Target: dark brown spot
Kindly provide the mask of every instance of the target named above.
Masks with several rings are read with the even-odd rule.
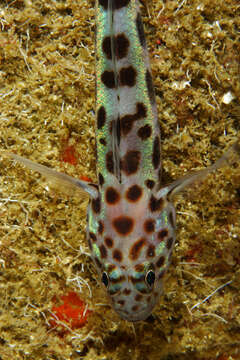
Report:
[[[139,102],[138,104],[137,102],[137,109],[136,120],[140,120],[138,119],[142,118],[146,117],[147,112],[146,108],[144,104]]]
[[[106,146],[106,142],[105,138],[100,138],[99,140],[100,144],[103,144],[101,145]]]
[[[103,41],[102,44],[102,49],[108,59],[112,59],[111,43],[111,39],[110,36],[106,36]]]
[[[98,110],[97,115],[97,128],[100,129],[105,125],[106,119],[106,111],[104,107],[105,106],[101,106]]]
[[[157,199],[152,195],[150,199],[149,205],[150,209],[152,212],[159,211],[162,209],[163,204],[163,200],[162,198],[158,199]]]
[[[123,135],[127,135],[132,129],[134,122],[134,115],[126,115],[124,116],[120,119],[121,131],[123,134]]]
[[[114,72],[112,71],[108,71],[106,70],[102,73],[101,78],[101,79],[104,85],[108,88],[109,88],[113,89],[115,86],[115,79]]]
[[[151,189],[154,187],[155,183],[153,180],[149,179],[148,180],[147,179],[145,183],[148,188]]]
[[[115,289],[111,287],[112,288],[108,289],[109,296],[110,295],[116,295],[114,294],[118,293],[119,290],[117,289]]]
[[[118,34],[116,37],[116,43],[115,47],[116,55],[118,59],[121,59],[127,56],[129,45],[129,41],[123,32],[122,34]]]
[[[130,2],[130,0],[115,0],[114,9],[115,10],[117,10],[124,7],[128,6],[128,5]]]
[[[101,236],[103,233],[104,229],[104,225],[102,221],[99,221],[98,226],[98,232]]]
[[[146,108],[144,104],[139,102],[139,103],[136,104],[136,113],[134,114],[128,114],[124,116],[120,119],[121,132],[126,136],[131,130],[135,121],[139,120],[145,117],[146,117],[147,112]]]
[[[113,224],[115,228],[115,229],[119,234],[124,236],[130,233],[133,229],[133,225],[134,223],[132,218],[125,216],[121,216],[117,218],[116,217],[113,221]]]
[[[137,264],[134,268],[136,272],[144,272],[144,265],[142,264]]]
[[[159,136],[156,136],[154,140],[153,149],[152,159],[153,165],[156,170],[160,164],[160,141]]]
[[[133,174],[136,173],[139,167],[140,163],[141,155],[140,151],[130,150],[132,151],[128,151],[123,158],[121,163],[122,167],[122,169],[128,176]]]
[[[133,244],[130,250],[130,251],[129,255],[131,260],[137,260],[143,247],[145,246],[146,240],[143,238],[140,239]]]
[[[101,263],[97,257],[94,257],[94,259],[97,265],[100,269],[102,268],[102,264]]]
[[[104,183],[104,178],[102,174],[100,172],[98,175],[98,178],[100,186],[102,186]]]
[[[106,155],[106,167],[109,172],[112,173],[114,172],[113,154],[112,150],[111,152],[110,150]]]
[[[124,295],[130,295],[131,291],[130,289],[124,289],[123,292]]]
[[[122,306],[126,303],[125,302],[124,300],[118,300],[117,303]]]
[[[108,237],[107,236],[104,240],[105,243],[108,248],[112,248],[113,246],[113,242],[112,238]]]
[[[162,267],[162,265],[163,265],[165,261],[165,257],[164,256],[160,256],[160,257],[157,262],[156,265],[158,267]]]
[[[113,121],[110,121],[109,126],[109,133],[112,134],[113,125]]]
[[[121,262],[122,260],[122,252],[120,250],[116,249],[113,251],[113,257],[116,261]]]
[[[159,273],[158,278],[159,279],[163,278],[163,277],[165,274],[166,270],[163,270]]]
[[[121,128],[120,119],[119,116],[116,122],[116,132],[117,142],[118,146],[120,144],[121,134]]]
[[[115,2],[113,2],[113,10],[117,10],[124,7],[128,6],[128,5],[130,1],[131,0],[115,0]],[[108,8],[109,2],[108,0],[99,0],[99,5],[101,5],[104,9],[105,10],[109,9]]]
[[[147,124],[144,126],[143,126],[140,128],[139,129],[137,133],[137,135],[142,139],[140,140],[145,140],[151,136],[152,130],[151,126]]]
[[[168,230],[166,229],[161,229],[163,230],[159,231],[158,235],[158,239],[161,241],[165,240],[164,239],[168,234]]]
[[[116,278],[114,277],[115,278],[111,278],[111,281],[114,285],[115,284],[119,283],[125,280],[125,276],[120,276]]]
[[[88,244],[91,251],[92,251],[92,244],[90,240],[90,238],[88,238]]]
[[[153,219],[150,219],[146,220],[144,224],[144,228],[145,232],[150,233],[154,232],[155,228],[155,220]]]
[[[117,36],[113,38],[113,45],[116,55],[117,59],[121,59],[127,56],[129,45],[129,41],[123,32],[122,34],[118,34]],[[110,36],[106,36],[103,41],[102,45],[102,49],[106,56],[109,60],[112,59],[111,38]]]
[[[138,305],[134,305],[132,308],[132,311],[136,311],[139,310],[139,306]]]
[[[152,105],[153,104],[155,103],[155,95],[152,79],[152,77],[149,71],[150,70],[147,70],[145,75],[146,81],[148,92],[149,97]]]
[[[148,249],[147,250],[147,256],[150,257],[154,257],[155,255],[155,246],[153,245],[149,245]]]
[[[116,269],[116,265],[112,264],[109,264],[108,267],[108,273],[110,273]]]
[[[101,5],[106,11],[108,7],[108,0],[99,0],[99,5]]]
[[[135,284],[139,283],[144,281],[145,277],[145,274],[139,274],[137,278],[132,276],[131,279],[132,283]]]
[[[102,244],[99,248],[101,255],[102,258],[106,258],[107,256],[107,251],[106,247]]]
[[[120,81],[120,85],[123,86],[133,87],[136,83],[136,70],[132,67],[134,66],[129,66],[127,67],[121,68],[119,73]]]
[[[135,301],[141,301],[143,297],[141,294],[137,294],[135,297]]]
[[[141,46],[145,47],[146,46],[146,42],[145,37],[143,25],[140,13],[138,13],[137,16],[136,21],[136,25],[139,39]]]
[[[100,198],[96,198],[98,199],[93,199],[92,202],[92,208],[95,213],[99,213],[101,209],[101,207]]]
[[[112,187],[108,187],[110,188],[107,188],[106,193],[106,200],[108,204],[113,205],[117,203],[119,201],[120,197],[119,193]]]
[[[136,202],[140,198],[142,194],[142,190],[140,186],[136,185],[132,185],[127,191],[126,196],[129,201]]]
[[[166,245],[169,250],[172,246],[173,242],[174,241],[172,237],[170,237],[167,241],[167,245]]]
[[[96,235],[92,232],[90,232],[89,235],[92,241],[95,242],[97,241],[97,239]]]

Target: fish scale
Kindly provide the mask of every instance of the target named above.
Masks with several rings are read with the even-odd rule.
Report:
[[[90,198],[88,213],[87,238],[97,270],[114,309],[122,319],[134,322],[147,319],[152,312],[163,290],[163,278],[169,266],[175,241],[175,211],[172,201],[175,194],[197,181],[204,179],[208,174],[227,163],[237,154],[239,160],[240,149],[239,140],[218,160],[210,167],[187,175],[164,187],[161,186],[160,132],[148,54],[139,7],[138,0],[96,0],[96,132],[98,185],[79,180],[36,163],[12,153],[4,154],[43,174],[51,181],[65,189],[78,190],[83,196],[87,193]]]

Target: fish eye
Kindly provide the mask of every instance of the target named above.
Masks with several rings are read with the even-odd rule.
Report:
[[[101,278],[103,285],[104,283],[105,287],[108,287],[109,282],[109,278],[106,272],[103,272],[102,276],[102,280]]]
[[[153,270],[149,270],[146,275],[145,280],[150,287],[152,287],[155,281],[155,274]]]

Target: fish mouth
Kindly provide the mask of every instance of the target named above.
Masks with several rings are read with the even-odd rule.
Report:
[[[125,307],[118,307],[116,303],[113,303],[113,307],[116,312],[120,317],[122,319],[131,322],[135,322],[144,321],[151,315],[154,308],[156,304],[153,298],[152,301],[147,304],[145,303],[141,304],[137,303],[139,304],[134,303],[137,305],[138,309],[133,309],[135,308],[133,301],[133,306],[129,306],[129,304],[125,304]]]
[[[130,322],[135,322],[144,321],[150,316],[152,312],[152,308],[147,310],[145,309],[143,310],[138,312],[132,313],[130,314],[124,311],[117,311],[118,315],[124,320],[126,320]]]

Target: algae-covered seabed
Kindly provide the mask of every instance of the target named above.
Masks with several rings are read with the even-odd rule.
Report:
[[[85,240],[86,204],[76,195],[72,197],[50,190],[40,175],[3,158],[0,163],[1,180],[0,219],[0,359],[138,359],[216,359],[223,360],[240,358],[240,209],[240,169],[236,166],[226,167],[211,176],[188,194],[179,196],[176,202],[178,230],[177,240],[172,263],[165,280],[165,293],[154,312],[155,319],[152,323],[144,322],[133,325],[119,319],[110,307],[96,275]],[[57,1],[0,1],[0,85],[1,147],[77,177],[84,175],[95,180],[94,119],[94,1],[81,0]],[[239,56],[240,52],[240,6],[237,0],[213,0],[159,1],[147,1],[142,9],[152,65],[162,132],[163,176],[165,183],[184,175],[189,170],[202,168],[212,163],[231,145],[239,132],[240,112]],[[49,326],[53,301],[70,291],[76,291],[92,311],[85,326],[61,336],[59,329]],[[68,149],[74,149],[78,164],[72,165],[63,161]],[[225,285],[207,301],[201,302],[216,289]],[[227,92],[233,97],[230,101],[225,101]]]

